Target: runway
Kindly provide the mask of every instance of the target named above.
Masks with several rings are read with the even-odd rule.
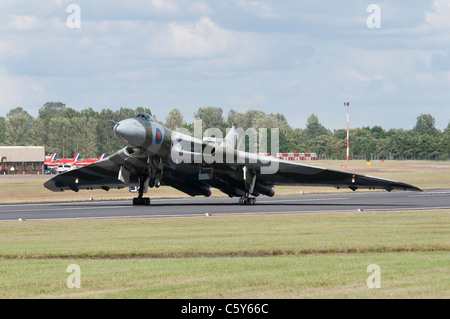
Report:
[[[238,198],[219,197],[207,198],[151,199],[151,206],[133,206],[131,200],[111,201],[101,201],[58,203],[16,204],[0,205],[0,221],[37,220],[121,218],[156,217],[169,217],[219,215],[233,214],[238,215],[248,214],[315,213],[325,212],[378,211],[419,210],[432,209],[450,209],[450,189],[445,190],[431,190],[419,193],[415,192],[365,192],[286,196],[258,197],[255,206],[238,206]]]

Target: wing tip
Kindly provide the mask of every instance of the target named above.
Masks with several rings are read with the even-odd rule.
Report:
[[[412,191],[423,192],[423,190],[415,186],[411,185],[407,185],[402,187],[404,191]]]

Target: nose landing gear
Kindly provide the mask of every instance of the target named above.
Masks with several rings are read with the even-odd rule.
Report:
[[[150,167],[144,171],[139,172],[138,176],[139,182],[139,196],[133,199],[133,205],[143,205],[147,206],[150,205],[150,197],[143,197],[143,194],[147,192],[148,187],[152,188],[154,187],[159,188],[161,184],[161,180],[163,175],[160,158],[155,156],[156,157],[149,157],[147,163]]]
[[[149,179],[148,176],[141,176],[139,179],[139,184],[138,197],[134,198],[133,199],[133,205],[137,205],[148,206],[150,205],[150,198],[148,197],[143,197],[144,192],[146,192],[146,190],[148,187],[148,183]]]
[[[135,197],[137,198],[133,198],[133,205],[137,205],[148,206],[150,205],[150,198],[148,197]]]

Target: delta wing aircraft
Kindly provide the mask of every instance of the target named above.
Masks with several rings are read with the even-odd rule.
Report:
[[[218,189],[231,197],[239,197],[239,205],[255,205],[255,197],[261,195],[274,196],[274,185],[295,185],[347,187],[354,191],[358,189],[373,189],[422,191],[418,188],[402,182],[286,161],[241,150],[243,134],[243,129],[234,124],[222,142],[215,143],[170,130],[152,119],[148,114],[140,113],[134,117],[114,123],[114,135],[127,146],[112,155],[94,163],[58,175],[46,182],[45,187],[54,192],[69,190],[77,192],[83,189],[102,189],[107,191],[111,189],[128,187],[139,195],[133,199],[133,205],[150,205],[150,198],[143,196],[149,188],[167,185],[193,196],[199,195],[211,196],[211,187]]]

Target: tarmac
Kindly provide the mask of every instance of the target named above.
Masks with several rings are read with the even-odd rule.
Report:
[[[238,198],[218,197],[207,197],[151,199],[151,206],[132,206],[132,200],[106,201],[66,202],[26,204],[8,204],[0,205],[0,221],[21,221],[44,220],[79,219],[134,218],[169,217],[207,216],[212,217],[216,215],[300,214],[304,213],[343,212],[392,211],[441,209],[450,209],[450,188],[441,190],[429,190],[422,192],[406,192],[402,191],[384,192],[365,192],[301,195],[290,196],[258,197],[254,206],[239,206]]]

